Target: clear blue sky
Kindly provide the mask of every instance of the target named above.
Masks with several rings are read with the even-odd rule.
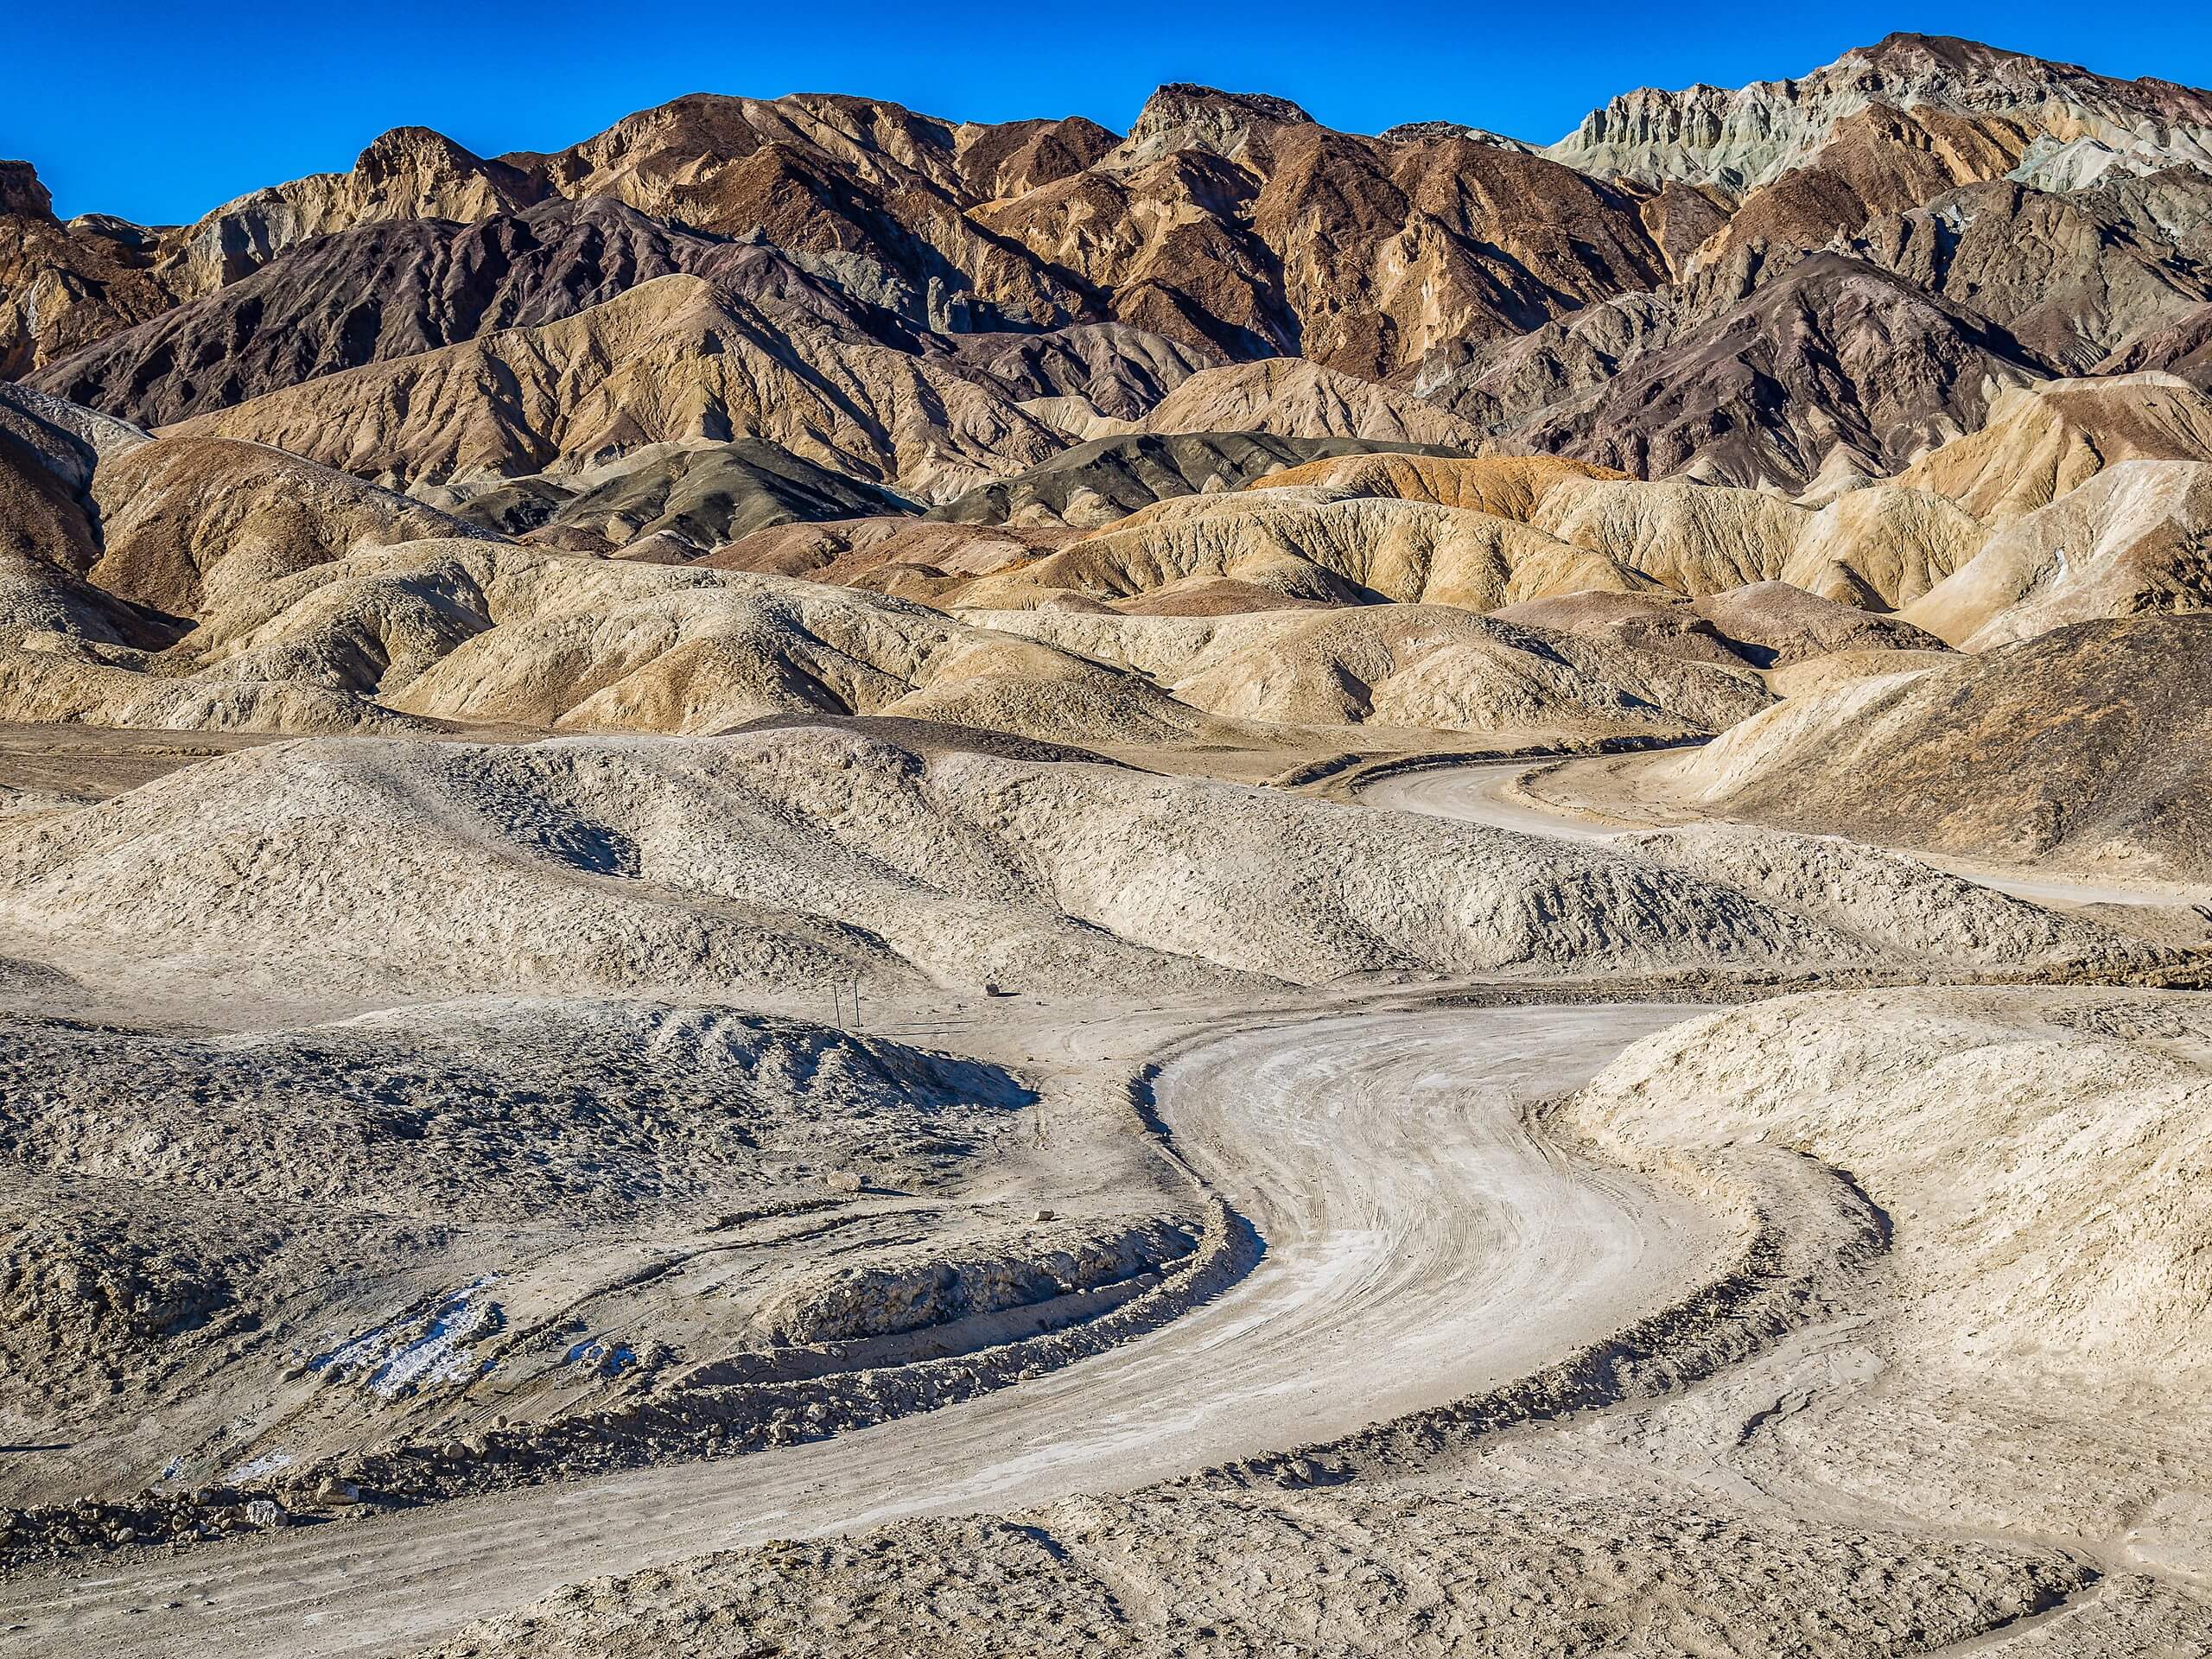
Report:
[[[0,156],[32,160],[64,214],[100,210],[146,222],[185,221],[248,189],[309,172],[343,168],[375,134],[399,124],[433,126],[480,153],[561,148],[633,111],[694,90],[760,96],[820,90],[868,93],[956,119],[1081,113],[1122,130],[1155,84],[1184,79],[1292,97],[1332,125],[1362,131],[1420,118],[1452,118],[1541,142],[1557,137],[1617,91],[1796,74],[1896,29],[1963,35],[2113,73],[2212,86],[2212,23],[2203,5],[2145,0],[2108,3],[1916,3],[1803,7],[1791,1],[1485,5],[1409,0],[1065,3],[880,3],[878,0],[646,1],[490,6],[380,0],[308,7],[254,0],[193,6],[89,1],[14,8],[0,41],[8,89],[0,98]]]

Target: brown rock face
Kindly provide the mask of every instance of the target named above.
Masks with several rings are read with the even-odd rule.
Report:
[[[213,295],[320,236],[424,218],[470,224],[561,199],[607,198],[709,238],[766,241],[854,296],[925,328],[965,332],[1116,319],[1231,359],[1295,351],[1356,375],[1392,373],[1447,339],[1512,334],[1596,299],[1656,284],[1718,223],[1719,207],[1692,190],[1645,198],[1459,128],[1389,141],[1330,131],[1283,100],[1171,86],[1156,94],[1126,142],[1080,119],[959,126],[868,99],[807,95],[768,102],[698,95],[639,113],[564,151],[484,160],[423,129],[402,129],[376,141],[349,173],[315,175],[253,194],[167,238],[150,254],[163,292]],[[68,333],[41,361],[161,308],[140,305]]]
[[[944,353],[949,365],[1020,401],[1044,398],[1073,398],[1109,420],[1138,420],[1194,372],[1218,365],[1211,356],[1185,344],[1124,324],[1080,324],[1046,333],[1001,333],[933,337],[923,349]]]
[[[764,438],[815,464],[919,493],[956,491],[1039,461],[1065,446],[1065,438],[981,385],[809,312],[800,300],[765,296],[756,302],[693,276],[664,276],[569,318],[353,369],[193,418],[177,431],[258,442],[397,485],[473,492],[500,479],[578,467],[654,443],[715,444],[741,435]]]
[[[2000,181],[1940,193],[1920,207],[1874,219],[1850,244],[1852,252],[1999,325],[2042,364],[2059,374],[2088,372],[2133,337],[2178,324],[2212,297],[2206,254],[2212,253],[2212,175],[2178,168],[2061,195]],[[2133,361],[2112,372],[2167,366],[2166,362]]]
[[[1802,487],[1840,462],[1869,475],[1893,472],[1924,448],[1980,425],[1993,391],[2039,378],[2043,371],[1998,329],[1908,283],[1860,262],[1824,252],[1801,259],[1729,303],[1727,287],[1662,331],[1660,340],[1617,362],[1610,377],[1510,433],[1508,442],[1529,449],[1567,453],[1648,478],[1687,470],[1714,481]],[[1480,386],[1454,400],[1455,406],[1483,413]]]
[[[1708,257],[1724,258],[1735,250],[1764,243],[1784,247],[1822,248],[1840,233],[1853,233],[1876,215],[1915,207],[1951,187],[1999,179],[2017,164],[2031,139],[2026,127],[2005,117],[1959,115],[1936,109],[1906,111],[1876,103],[1838,123],[1827,142],[1808,162],[1752,194],[1704,251]]]
[[[206,295],[249,275],[293,246],[362,224],[423,219],[470,221],[526,207],[546,194],[541,183],[501,163],[483,159],[428,128],[404,127],[387,131],[368,145],[348,173],[314,175],[259,190],[219,207],[194,224],[160,233],[155,273],[162,290],[177,299]],[[86,333],[69,341],[67,349],[90,343],[100,335]]]
[[[102,216],[81,218],[65,224],[54,218],[49,194],[28,162],[0,161],[0,378],[19,378],[43,362],[167,308],[175,300],[155,271],[160,234]]]
[[[1513,334],[1590,301],[1665,281],[1669,260],[1637,197],[1529,154],[1446,130],[1395,141],[1331,131],[1286,102],[1174,86],[1157,92],[1125,143],[1097,168],[988,211],[988,224],[1108,294],[1116,315],[1166,334],[1186,331],[1232,356],[1292,350],[1344,372],[1378,378],[1406,367],[1446,339]],[[1685,202],[1670,207],[1709,229]]]
[[[2201,376],[2212,331],[2212,96],[2161,82],[2126,82],[1958,41],[1897,35],[1791,81],[1624,96],[1549,150],[1448,121],[1417,122],[1376,137],[1331,130],[1287,99],[1179,84],[1160,87],[1123,137],[1082,118],[961,124],[860,96],[680,97],[559,151],[482,157],[425,128],[385,133],[347,170],[272,185],[169,231],[55,216],[28,166],[0,165],[0,365],[43,391],[143,423],[278,448],[574,550],[677,560],[791,517],[888,518],[908,507],[1084,529],[1337,442],[1566,456],[1629,475],[1805,493],[1815,506],[1981,429],[2005,392],[2062,378],[2156,366]],[[1904,605],[1957,565],[1969,508],[1894,501],[1894,491],[1824,518],[1818,559],[1733,563],[1723,586],[1777,575],[1827,597]],[[1410,516],[1363,509],[1332,517],[1368,534]],[[1934,526],[1929,550],[1881,540],[1906,520]],[[1681,563],[1681,550],[1643,550],[1637,573]],[[1622,524],[1663,513],[1612,504]]]
[[[776,297],[859,333],[901,334],[895,324],[760,246],[716,242],[604,200],[550,202],[519,214],[500,213],[465,225],[420,218],[372,223],[315,240],[239,280],[43,368],[34,385],[146,424],[168,423],[363,365],[414,355],[504,328],[534,327],[563,319],[659,276],[683,271],[709,278],[735,293]]]
[[[66,484],[30,446],[10,432],[0,429],[0,569],[32,560],[72,575],[83,575],[99,556],[98,544],[86,513]]]
[[[955,132],[956,158],[963,181],[970,192],[989,200],[1021,194],[1095,164],[1118,143],[1116,134],[1084,118],[1077,118],[1024,120],[993,125],[964,124]]]
[[[504,158],[563,197],[607,196],[716,236],[768,241],[871,300],[926,326],[957,329],[1053,326],[1096,314],[1091,297],[1020,249],[988,233],[966,211],[1027,175],[1042,181],[1095,150],[1104,131],[1083,124],[1022,123],[1001,138],[874,100],[805,94],[768,102],[701,94],[638,113],[565,151]]]
[[[1071,273],[1123,321],[1190,343],[1216,355],[1242,359],[1292,350],[1298,327],[1284,305],[1275,255],[1248,226],[1256,181],[1239,167],[1205,150],[1185,150],[1130,171],[1098,168],[1071,175],[1007,202],[991,204],[977,214],[984,226],[1050,266]]]
[[[2155,371],[2172,373],[2206,391],[2212,391],[2212,302],[2188,310],[2165,327],[2151,328],[2126,341],[2108,357],[2094,366],[2092,372],[2101,375]]]

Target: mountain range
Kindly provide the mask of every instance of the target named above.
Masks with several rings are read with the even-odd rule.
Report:
[[[2212,597],[2212,92],[2106,76],[1961,41],[1896,35],[1794,80],[1624,94],[1548,147],[1433,119],[1369,136],[1329,130],[1281,98],[1167,85],[1121,134],[1080,118],[966,124],[853,96],[682,97],[558,152],[483,157],[420,127],[380,136],[348,170],[270,185],[181,227],[58,217],[27,163],[0,163],[0,488],[6,499],[0,718],[286,732],[499,727],[703,732],[790,711],[957,718],[1052,741],[1257,742],[1354,723],[1395,731],[1721,731],[1785,696],[1776,665],[1837,654],[1894,668]]]
[[[27,165],[0,172],[0,372],[145,426],[247,406],[228,429],[289,434],[256,400],[339,373],[472,344],[512,330],[549,361],[613,351],[610,365],[683,347],[685,329],[768,340],[779,359],[858,358],[860,378],[973,383],[990,399],[989,471],[1020,471],[1048,446],[1142,414],[1190,372],[1290,356],[1447,410],[1481,443],[1570,453],[1637,472],[1801,488],[1824,476],[1892,470],[1919,447],[1977,425],[1993,389],[2115,365],[2196,369],[2212,302],[2212,94],[2156,81],[2120,81],[1966,42],[1897,35],[1796,79],[1624,95],[1544,149],[1447,123],[1414,122],[1372,137],[1330,130],[1282,99],[1165,86],[1122,136],[1079,118],[979,126],[849,96],[677,99],[559,152],[484,158],[419,127],[385,133],[346,171],[269,186],[184,226],[142,227],[97,214],[60,222]],[[712,287],[720,314],[609,342],[592,326],[537,336],[659,278],[683,273]],[[398,477],[467,465],[395,429],[348,462]],[[764,435],[704,389],[654,436]],[[564,459],[595,459],[599,432],[555,439]],[[494,467],[550,458],[543,433]],[[878,454],[867,465],[903,478],[918,465]],[[373,376],[346,383],[351,397],[391,396]]]

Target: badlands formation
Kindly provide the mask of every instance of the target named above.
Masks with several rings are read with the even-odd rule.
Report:
[[[1338,133],[1279,97],[1164,86],[1120,133],[1079,118],[962,124],[855,96],[683,97],[559,151],[483,157],[420,127],[170,227],[57,214],[29,162],[0,162],[0,1638],[8,1654],[688,1659],[779,1654],[2212,1656],[2212,92],[1899,35],[1791,80],[1624,94],[1547,147],[1442,119]]]

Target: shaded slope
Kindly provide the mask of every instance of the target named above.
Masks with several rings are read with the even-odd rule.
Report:
[[[761,439],[744,438],[732,443],[700,447],[650,447],[588,472],[563,477],[533,476],[508,480],[454,505],[457,518],[513,537],[543,531],[574,531],[586,541],[610,550],[657,534],[675,537],[701,553],[775,524],[906,512],[915,505],[893,493],[806,461]]]
[[[868,309],[799,275],[770,250],[725,244],[647,217],[613,200],[556,201],[465,223],[427,218],[377,221],[313,239],[226,286],[43,368],[35,383],[59,394],[146,424],[172,423],[346,369],[446,346],[504,328],[531,327],[564,318],[655,278],[680,271],[702,275],[750,296],[802,297],[810,310],[859,327],[875,321]]]
[[[1265,432],[1136,433],[1081,443],[1028,472],[981,486],[930,511],[931,519],[969,524],[1064,524],[1087,529],[1107,524],[1158,500],[1186,494],[1240,490],[1280,469],[1294,469],[1319,457],[1388,452],[1449,454],[1452,451],[1356,437],[1283,437]]]
[[[1815,595],[1783,582],[1771,580],[1689,600],[1654,594],[1577,593],[1524,601],[1492,613],[1498,620],[1552,628],[1689,660],[1774,668],[1842,652],[1941,652],[1943,642],[1910,624]]]
[[[1666,772],[1706,806],[1794,827],[1838,831],[1874,842],[2001,857],[2052,857],[2153,874],[2201,879],[2212,867],[2212,617],[2158,616],[2078,624],[1919,674],[1877,679],[1819,696],[1792,700],[1739,726],[1704,750],[1669,765]]]
[[[2109,357],[2092,367],[2094,373],[2132,373],[2148,371],[2169,372],[2190,382],[2201,391],[2212,392],[2212,303],[2189,311],[2167,326],[2150,330],[2122,343]]]
[[[1648,478],[1683,471],[1712,481],[1802,488],[1840,463],[1869,475],[1894,472],[1923,448],[1980,426],[1993,391],[2042,378],[2045,372],[1991,325],[1885,271],[1834,254],[1810,255],[1657,346],[1624,358],[1612,377],[1506,435],[1513,445],[1571,454]],[[1478,415],[1480,400],[1470,392],[1453,405]]]

